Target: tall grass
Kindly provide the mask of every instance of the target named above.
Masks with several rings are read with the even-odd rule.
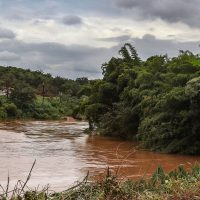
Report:
[[[199,164],[192,165],[190,170],[185,170],[185,168],[181,165],[176,169],[168,173],[167,174],[160,165],[154,173],[153,173],[151,178],[147,178],[145,177],[139,180],[122,180],[112,174],[110,169],[108,169],[106,174],[101,180],[90,182],[92,181],[88,181],[89,174],[80,182],[74,186],[65,190],[65,191],[57,193],[56,192],[50,193],[48,187],[43,188],[42,191],[32,190],[26,185],[31,177],[31,173],[34,163],[30,172],[25,182],[18,181],[15,187],[9,192],[9,177],[8,182],[6,189],[1,186],[2,192],[0,196],[0,200],[200,200],[200,168]]]

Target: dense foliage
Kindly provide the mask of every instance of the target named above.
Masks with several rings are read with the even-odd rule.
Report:
[[[80,100],[87,94],[87,90],[84,88],[87,88],[89,84],[88,78],[79,78],[75,80],[72,80],[59,77],[53,77],[49,74],[45,74],[40,71],[33,71],[12,67],[0,67],[0,119],[14,119],[18,118],[45,119],[59,119],[66,116],[71,115],[69,116],[76,115],[78,118],[77,110]]]
[[[43,72],[26,70],[13,67],[0,67],[0,119],[26,118],[43,119],[59,119],[65,116],[72,115],[78,117],[85,116],[88,121],[91,129],[98,128],[101,134],[129,139],[134,139],[140,141],[141,146],[154,150],[175,153],[199,154],[200,148],[200,57],[188,51],[181,51],[177,57],[170,58],[166,55],[159,55],[153,56],[144,61],[141,60],[133,46],[129,44],[125,44],[119,51],[121,57],[112,57],[109,62],[102,65],[103,79],[90,81],[86,78],[79,78],[75,80],[71,80],[58,77],[53,77],[49,74],[44,74]]]
[[[153,56],[144,61],[140,59],[134,47],[129,44],[125,44],[119,52],[122,57],[118,58],[112,57],[110,61],[102,66],[103,76],[102,80],[93,81],[91,89],[91,95],[81,103],[81,110],[87,117],[90,123],[90,129],[98,127],[102,134],[119,137],[139,140],[142,146],[154,150],[175,153],[199,154],[200,150],[200,61],[200,57],[188,51],[181,51],[177,57],[170,58],[166,55],[159,55]]]

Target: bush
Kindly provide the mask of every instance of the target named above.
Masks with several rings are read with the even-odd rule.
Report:
[[[6,113],[8,118],[15,118],[19,116],[19,112],[16,105],[13,103],[8,103],[10,104],[5,104],[3,107]]]
[[[0,119],[6,119],[7,118],[7,114],[4,109],[0,108]]]
[[[45,101],[44,103],[38,102],[36,100],[33,113],[33,117],[36,119],[45,119],[43,120],[50,119],[59,119],[61,116],[58,109],[52,106],[50,102]]]

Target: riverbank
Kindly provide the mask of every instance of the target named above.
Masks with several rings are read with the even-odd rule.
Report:
[[[85,120],[79,120],[74,118],[70,116],[65,116],[67,117],[64,117],[60,119],[41,119],[41,120],[29,118],[25,119],[27,118],[17,119],[10,119],[0,120],[0,124],[20,124],[18,125],[28,122],[35,122],[39,121],[48,122],[64,122],[71,123],[86,122]]]
[[[37,189],[32,190],[26,186],[31,174],[30,173],[25,184],[17,184],[14,189],[9,194],[8,186],[4,189],[2,188],[4,192],[1,195],[0,200],[10,199],[15,200],[44,200],[48,199],[55,200],[59,200],[63,199],[70,200],[75,200],[79,199],[84,200],[164,200],[196,200],[200,199],[200,166],[196,164],[187,172],[181,164],[178,168],[168,173],[165,173],[162,167],[158,167],[156,171],[152,175],[152,176],[149,180],[145,177],[141,179],[136,181],[132,180],[124,180],[120,179],[116,176],[112,175],[111,171],[108,169],[105,176],[100,180],[93,182],[88,181],[89,174],[82,181],[60,193],[48,192],[51,190],[47,187],[40,191],[37,191]],[[12,198],[8,198],[8,196],[12,196]]]

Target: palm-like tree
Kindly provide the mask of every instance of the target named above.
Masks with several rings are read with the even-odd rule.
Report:
[[[119,54],[122,55],[123,58],[125,62],[127,62],[136,66],[140,66],[141,62],[141,60],[138,55],[136,50],[135,47],[134,47],[129,43],[125,43],[123,47],[119,50]]]

